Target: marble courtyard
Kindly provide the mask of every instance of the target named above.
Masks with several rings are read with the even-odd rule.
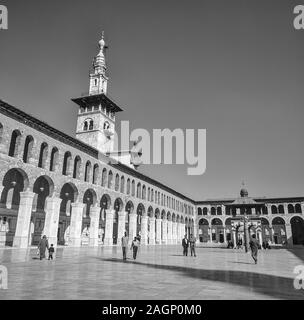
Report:
[[[304,299],[304,290],[295,290],[293,286],[294,275],[293,270],[296,265],[304,264],[304,249],[283,249],[259,250],[259,265],[254,265],[250,255],[241,250],[218,248],[197,248],[197,257],[184,257],[180,246],[142,246],[137,260],[133,261],[129,250],[127,263],[122,261],[121,247],[78,248],[62,247],[57,249],[56,258],[52,261],[44,260],[40,261],[36,255],[36,249],[0,249],[0,263],[8,268],[8,290],[0,290],[0,300],[5,299],[125,299],[152,299],[196,299],[200,300],[209,299]]]

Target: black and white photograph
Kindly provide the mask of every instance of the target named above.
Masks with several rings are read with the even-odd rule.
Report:
[[[304,0],[128,0],[52,0],[0,0],[0,300],[78,300],[99,302],[94,319],[132,318],[153,315],[193,317],[208,313],[207,320],[212,319],[217,307],[223,314],[243,301],[248,303],[247,311],[255,308],[254,300],[304,300]],[[230,301],[225,310],[219,306],[226,300]]]

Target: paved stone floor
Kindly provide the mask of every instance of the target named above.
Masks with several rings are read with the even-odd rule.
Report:
[[[293,283],[295,275],[293,271],[295,266],[304,264],[304,249],[291,250],[281,249],[275,249],[259,252],[259,265],[254,265],[250,255],[240,250],[233,250],[221,248],[197,248],[197,257],[183,257],[181,253],[181,246],[152,246],[140,248],[137,261],[132,261],[130,250],[128,254],[129,258],[126,263],[121,260],[121,249],[116,247],[90,248],[57,248],[55,261],[41,260],[36,257],[36,249],[23,250],[19,249],[0,249],[0,264],[8,267],[8,290],[0,290],[0,299],[139,299],[259,299],[304,299],[304,290],[294,290]]]

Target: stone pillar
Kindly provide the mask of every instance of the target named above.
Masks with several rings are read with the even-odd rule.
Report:
[[[81,243],[82,224],[83,212],[85,205],[84,203],[76,202],[71,204],[72,208],[70,224],[69,246],[80,247]]]
[[[155,242],[155,218],[150,218],[149,221],[150,226],[149,239],[149,244],[153,244],[154,246]]]
[[[129,240],[132,241],[136,235],[137,223],[137,214],[135,213],[131,213],[133,214],[129,214]]]
[[[43,235],[46,235],[48,239],[49,244],[54,244],[55,247],[57,244],[57,239],[58,227],[59,221],[60,207],[62,200],[61,198],[53,197],[49,197],[46,199],[45,218],[45,222],[44,226]]]
[[[113,245],[113,219],[115,211],[111,209],[107,209],[109,210],[106,210],[106,218],[105,229],[105,233],[104,244],[107,245]]]
[[[284,213],[287,214],[288,214],[288,204],[286,203],[283,204],[284,208]]]
[[[30,223],[32,210],[33,200],[35,195],[36,194],[30,191],[26,191],[24,192],[20,192],[20,202],[18,212],[17,224],[16,228],[15,235],[13,242],[13,246],[15,247],[22,248],[26,248],[28,247],[28,243],[30,227]]]
[[[180,224],[178,221],[176,224],[176,243],[179,244],[180,242]]]
[[[212,242],[212,227],[209,227],[209,232],[210,230],[209,236],[211,244]]]
[[[156,221],[156,244],[161,244],[161,234],[162,220],[159,218],[157,218]]]
[[[261,249],[263,249],[263,245],[262,247],[263,242],[262,235],[262,231],[260,231],[258,232],[259,242],[261,246]]]
[[[272,245],[274,242],[274,230],[272,226],[273,225],[269,225],[270,234],[270,238]]]
[[[118,227],[117,244],[120,245],[121,245],[121,239],[124,235],[125,229],[125,220],[126,212],[122,211],[118,213]]]
[[[168,223],[168,229],[167,242],[168,244],[172,244],[172,221],[169,220]]]
[[[90,211],[90,229],[89,246],[97,247],[98,245],[99,240],[98,238],[99,224],[100,214],[101,208],[98,206],[91,206]]]
[[[224,243],[227,243],[226,230],[225,225],[223,229],[224,237]]]
[[[286,235],[287,241],[288,246],[293,246],[293,242],[292,231],[291,224],[286,224],[285,227],[286,231]]]
[[[172,222],[172,244],[176,244],[177,242],[177,232],[176,227],[177,229],[177,224],[176,222]]]
[[[236,231],[234,230],[232,231],[233,235],[233,243],[235,249],[237,244],[236,239]]]
[[[143,216],[141,222],[141,243],[145,245],[148,243],[148,227],[147,222],[148,224],[148,218],[147,216]]]
[[[167,219],[163,219],[162,222],[162,242],[163,244],[167,244]]]

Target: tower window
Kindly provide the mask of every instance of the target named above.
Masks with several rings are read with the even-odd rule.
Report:
[[[88,106],[90,107],[87,107],[87,112],[91,112],[92,110],[92,106]]]
[[[110,127],[110,125],[108,121],[105,121],[104,126],[104,130],[108,130]]]
[[[97,79],[95,79],[94,82],[95,86],[97,86]]]
[[[83,130],[86,131],[88,130],[88,125],[87,121],[85,121]]]
[[[89,126],[89,130],[93,130],[93,120],[91,120]]]

